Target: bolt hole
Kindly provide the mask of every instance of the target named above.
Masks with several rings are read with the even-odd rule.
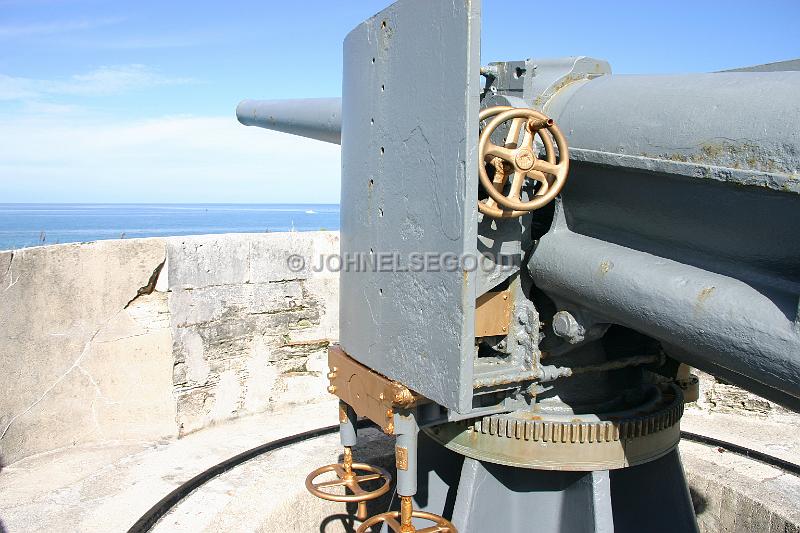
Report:
[[[374,118],[371,118],[370,120],[370,124],[373,125],[374,125]]]
[[[379,217],[383,217],[384,215],[383,209],[381,208],[379,208],[378,211]]]
[[[385,151],[384,147],[381,147],[380,150],[381,155],[384,155]]]
[[[374,184],[374,179],[370,179],[369,182],[370,187],[372,187]]]
[[[380,287],[378,291],[380,295],[383,295],[383,289],[381,288]]]
[[[373,64],[376,62],[376,58],[374,56],[371,61]]]
[[[383,83],[381,86],[381,90],[382,92],[385,91],[385,86]]]
[[[526,72],[526,69],[520,67],[516,67],[514,74],[514,77],[518,79],[524,76]]]
[[[381,24],[382,29],[387,27],[387,24],[385,20],[383,20]]]

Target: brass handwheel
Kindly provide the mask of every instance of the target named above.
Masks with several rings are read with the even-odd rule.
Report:
[[[352,463],[348,468],[348,464],[332,464],[321,467],[311,472],[306,479],[306,488],[314,495],[325,500],[340,502],[361,502],[375,499],[389,492],[392,476],[380,467],[359,463]],[[360,483],[383,479],[383,484],[377,489],[373,491],[368,491],[362,488]],[[349,489],[353,494],[335,494],[321,490],[325,488],[337,487],[343,486]],[[313,481],[321,475],[328,472],[336,472],[337,478],[333,480],[316,483]],[[368,473],[359,475],[356,471],[363,471]]]
[[[566,181],[569,163],[568,147],[565,138],[553,121],[540,112],[526,108],[514,108],[507,105],[483,109],[479,116],[481,121],[492,118],[480,134],[479,147],[479,178],[489,197],[478,204],[479,210],[483,213],[496,218],[506,218],[517,217],[546,205],[558,195]],[[503,147],[491,142],[491,136],[498,127],[508,121],[512,121]],[[532,200],[525,202],[521,200],[522,189],[527,178],[541,183]],[[536,134],[540,138],[545,151],[545,159],[538,159],[533,141]],[[489,178],[485,164],[490,163],[495,169],[494,180]],[[510,173],[513,177],[508,193],[504,193]],[[551,135],[558,148],[558,164],[556,157]]]
[[[424,519],[433,522],[435,525],[419,529],[409,528],[401,523],[400,511],[393,511],[376,515],[363,522],[356,533],[366,533],[373,526],[384,521],[390,530],[396,533],[457,533],[456,529],[451,522],[440,516],[422,511],[413,511],[412,517]]]

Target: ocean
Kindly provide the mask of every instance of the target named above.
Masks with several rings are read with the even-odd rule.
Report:
[[[111,239],[171,236],[203,234],[333,230],[339,230],[339,206],[335,204],[0,204],[0,250],[9,250],[32,246]]]

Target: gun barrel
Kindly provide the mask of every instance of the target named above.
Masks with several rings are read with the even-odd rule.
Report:
[[[319,140],[335,144],[341,144],[341,98],[318,98],[314,99],[268,100],[244,100],[237,105],[236,114],[239,122],[248,126],[255,126]]]

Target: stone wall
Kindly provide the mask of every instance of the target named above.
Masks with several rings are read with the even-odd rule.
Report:
[[[214,421],[285,404],[306,402],[327,394],[327,342],[338,337],[338,274],[305,269],[300,273],[289,271],[286,258],[293,253],[305,259],[338,253],[338,233],[297,233],[262,236],[194,237],[169,240],[167,245],[170,294],[169,305],[173,329],[174,381],[177,404],[178,429],[181,434],[201,428]]]
[[[800,424],[800,414],[726,382],[702,371],[694,369],[691,372],[699,378],[699,397],[697,401],[689,404],[688,408],[711,413],[723,413],[747,416],[755,416],[779,422]]]
[[[0,253],[0,464],[7,464],[33,454],[63,447],[112,440],[149,440],[180,435],[222,419],[325,398],[325,346],[336,336],[338,320],[338,276],[333,272],[289,271],[285,258],[293,252],[307,258],[338,252],[338,233],[314,232],[278,234],[241,234],[153,239],[118,240],[40,247]]]
[[[174,433],[175,406],[172,400],[170,373],[173,364],[170,354],[171,337],[165,295],[151,294],[136,298],[165,257],[164,242],[154,238],[133,241],[112,241],[33,248],[0,254],[0,376],[0,456],[5,464],[34,453],[74,444],[111,439],[150,438]]]

